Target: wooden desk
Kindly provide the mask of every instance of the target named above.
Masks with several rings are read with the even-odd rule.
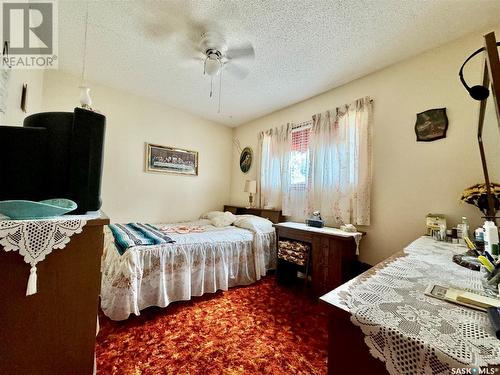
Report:
[[[354,276],[357,267],[356,243],[352,234],[341,231],[335,228],[318,228],[310,227],[305,224],[290,222],[286,222],[273,225],[276,229],[278,242],[282,239],[294,240],[309,243],[312,247],[312,286],[314,294],[319,296],[327,292],[340,285]]]
[[[249,214],[262,217],[267,219],[274,223],[277,223],[285,221],[285,217],[282,214],[282,210],[276,210],[256,208],[249,208],[238,206],[224,205],[224,211],[228,211],[236,215]]]
[[[60,374],[75,375],[89,375],[93,372],[96,329],[96,320],[98,308],[100,284],[100,268],[104,237],[103,226],[109,223],[109,219],[104,216],[97,219],[88,220],[81,233],[73,235],[65,249],[56,249],[37,265],[38,271],[38,292],[32,296],[26,297],[26,284],[30,266],[26,264],[18,252],[11,251],[7,252],[0,248],[0,329],[0,374],[11,375],[25,374],[48,375]]]

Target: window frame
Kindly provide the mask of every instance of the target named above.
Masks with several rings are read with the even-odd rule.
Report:
[[[306,182],[296,183],[291,183],[291,166],[289,166],[288,171],[290,175],[290,182],[289,186],[290,190],[295,190],[297,191],[302,190],[306,190],[310,187],[312,178],[311,171],[311,166],[312,166],[310,154],[310,145],[312,126],[312,121],[308,121],[297,125],[291,129],[291,142],[292,146],[290,150],[290,156],[289,160],[291,160],[291,154],[294,150],[293,149],[293,133],[301,131],[308,130],[307,144],[308,162],[308,172],[306,178]]]

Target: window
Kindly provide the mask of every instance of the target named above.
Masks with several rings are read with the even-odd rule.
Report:
[[[335,109],[314,115],[312,121],[296,124],[289,123],[280,127],[267,130],[259,135],[261,151],[260,192],[260,201],[263,206],[281,207],[284,215],[299,219],[305,218],[314,210],[320,210],[323,217],[333,223],[340,218],[345,222],[361,225],[368,225],[370,221],[371,157],[371,121],[372,105],[371,100],[367,97]]]
[[[290,183],[292,188],[305,188],[309,180],[310,162],[310,154],[309,145],[311,125],[304,125],[292,130],[291,136],[292,136],[291,152],[290,157]]]

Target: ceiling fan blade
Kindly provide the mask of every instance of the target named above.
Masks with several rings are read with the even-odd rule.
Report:
[[[247,42],[239,46],[232,47],[228,49],[226,53],[226,57],[230,60],[253,60],[255,57],[255,52],[253,47],[252,44],[251,44]]]
[[[167,2],[158,2],[157,6],[152,9],[146,2],[143,6],[144,16],[142,22],[142,30],[146,35],[155,40],[162,40],[175,45],[179,45],[184,51],[189,50],[199,50],[199,41],[202,35],[206,30],[206,26],[200,22],[191,18],[189,9],[179,9],[180,4],[185,0],[172,0]]]
[[[196,44],[192,41],[190,37],[183,34],[176,34],[174,38],[171,39],[172,44],[177,52],[178,56],[184,59],[202,59],[205,55],[201,52]]]
[[[164,39],[177,32],[181,32],[186,29],[186,19],[181,15],[174,16],[175,12],[173,10],[172,4],[168,3],[160,3],[153,9],[146,4],[148,3],[138,3],[141,4],[143,14],[142,25],[143,31],[145,34],[153,39]]]
[[[188,59],[180,59],[178,63],[178,66],[182,68],[191,69],[199,69],[197,70],[201,75],[203,72],[203,61],[202,59],[194,58],[190,58]]]
[[[244,79],[249,73],[251,71],[247,68],[243,66],[236,64],[232,61],[230,61],[224,65],[224,71],[225,71],[239,79]]]

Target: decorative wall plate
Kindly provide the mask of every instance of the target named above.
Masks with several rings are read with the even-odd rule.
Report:
[[[421,141],[428,142],[440,139],[445,138],[448,127],[448,119],[446,113],[446,108],[439,108],[435,109],[431,109],[417,114],[417,118],[415,126],[415,132],[417,137],[417,141]]]

